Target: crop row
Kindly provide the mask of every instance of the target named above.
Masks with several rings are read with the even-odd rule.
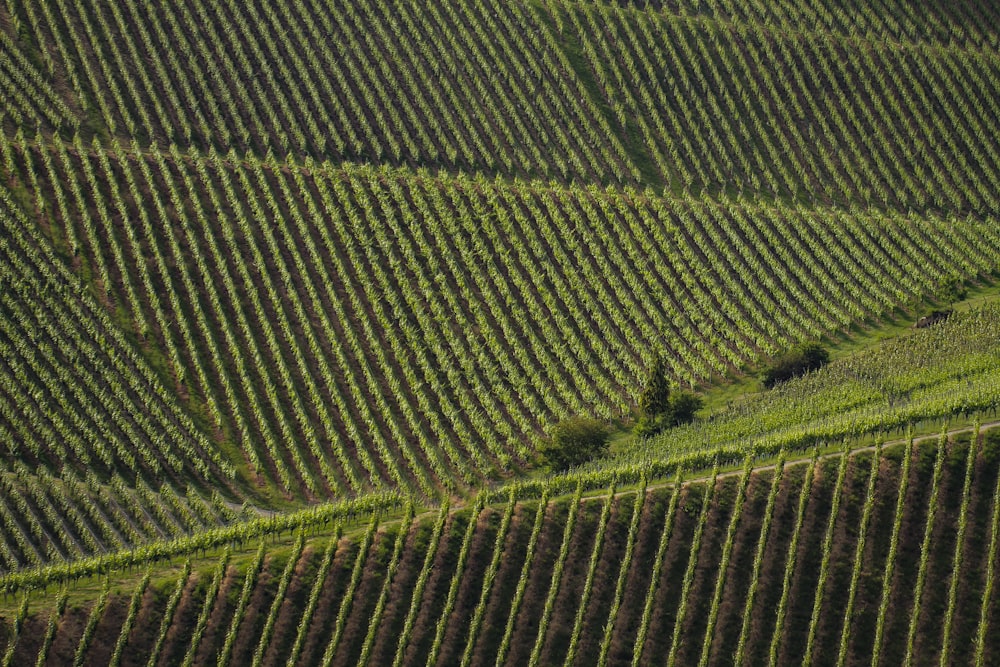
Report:
[[[673,189],[842,205],[909,210],[988,214],[998,211],[995,190],[1000,145],[989,135],[996,118],[1000,62],[988,51],[945,50],[910,44],[889,44],[879,39],[856,40],[833,34],[798,32],[754,22],[724,23],[713,20],[634,11],[588,3],[567,2],[548,5],[579,41],[597,85],[619,128],[633,133]]]
[[[433,496],[437,489],[494,475],[531,457],[533,436],[564,415],[591,411],[608,418],[630,410],[631,396],[656,351],[666,352],[677,381],[691,386],[744,367],[794,342],[836,332],[934,292],[944,281],[992,272],[1000,239],[991,222],[884,215],[860,217],[832,211],[662,198],[647,192],[571,188],[391,170],[261,161],[248,156],[131,150],[23,138],[10,148],[14,179],[33,193],[34,214],[57,248],[143,343],[156,367],[223,443],[236,445],[255,476],[272,480],[288,494],[316,497],[357,493],[390,485]]]
[[[4,230],[0,266],[3,317],[0,322],[0,377],[4,378],[0,401],[0,428],[6,448],[0,460],[0,482],[4,497],[0,505],[0,568],[7,572],[52,562],[106,553],[227,523],[236,517],[218,494],[206,501],[203,484],[210,479],[223,484],[236,473],[164,389],[145,360],[126,341],[104,309],[80,289],[80,284],[5,195],[0,204],[0,222]]]
[[[47,0],[42,4],[26,3],[11,15],[31,26],[26,43],[44,56],[48,69],[35,86],[43,91],[56,76],[68,78],[81,107],[97,106],[95,131],[158,145],[179,144],[327,158],[491,171],[547,178],[633,182],[638,174],[538,19],[518,3],[454,0],[428,8],[416,3],[354,2],[321,3],[311,0],[239,3],[228,0],[206,0],[156,8],[131,0],[113,6],[87,0]],[[21,108],[58,119],[67,115],[58,96],[32,97],[34,88],[9,83],[19,105],[9,111],[16,124],[33,130],[35,123],[20,119]],[[0,49],[0,87],[7,84],[5,64],[8,49]]]
[[[712,663],[735,651],[745,665],[788,655],[838,655],[841,661],[896,660],[908,651],[907,624],[924,634],[950,632],[953,642],[935,645],[925,638],[919,649],[941,663],[970,659],[975,637],[988,633],[1000,601],[948,592],[982,589],[993,553],[981,554],[971,547],[988,532],[998,508],[965,516],[966,531],[951,539],[938,526],[941,517],[989,504],[998,477],[997,439],[986,432],[967,442],[896,445],[821,461],[787,462],[777,472],[746,469],[738,476],[712,474],[712,480],[592,496],[507,502],[501,508],[481,505],[415,521],[411,510],[395,527],[372,522],[362,538],[297,536],[293,547],[262,547],[252,562],[237,566],[227,550],[213,571],[185,569],[168,595],[143,595],[131,586],[88,608],[57,607],[51,617],[31,613],[31,600],[7,651],[14,660],[33,662],[40,645],[66,645],[57,635],[74,627],[69,618],[87,618],[109,636],[77,638],[75,654],[86,657],[88,644],[117,647],[118,654],[213,660],[232,665],[264,657],[269,664],[380,663],[393,658],[407,663],[450,664],[463,656],[499,656],[498,664],[563,663],[570,654],[576,664],[632,659],[638,632],[643,639],[633,664],[644,664],[656,655]],[[878,519],[916,529],[895,533],[900,543],[892,547],[869,530]],[[127,619],[98,623],[93,616],[128,605]],[[949,608],[947,631],[926,616],[938,604]],[[155,617],[162,620],[157,638],[137,629]],[[878,609],[891,626],[881,633],[872,621]],[[846,567],[835,563],[830,554],[855,554]],[[501,575],[522,568],[520,583],[505,582]],[[583,546],[592,558],[570,558],[569,553]],[[928,577],[941,577],[942,587],[921,587]],[[995,649],[988,643],[981,649],[988,664]],[[897,566],[883,579],[885,559]],[[766,518],[754,515],[766,501]]]
[[[710,18],[731,23],[755,23],[788,31],[810,31],[848,35],[860,40],[877,34],[882,41],[907,42],[931,42],[937,45],[996,50],[999,35],[991,28],[998,23],[997,7],[986,0],[944,4],[915,4],[901,0],[884,0],[848,7],[837,4],[802,0],[777,4],[761,0],[708,0],[695,3],[690,0],[601,0],[601,4],[638,7],[677,16]]]
[[[851,12],[821,5],[786,3],[778,9],[721,2],[654,12],[569,0],[537,6],[481,0],[453,0],[430,8],[373,0],[327,4],[309,0],[242,3],[214,0],[150,9],[132,0],[111,6],[87,0],[48,0],[12,9],[12,20],[32,26],[17,43],[6,34],[0,54],[0,84],[12,97],[9,126],[32,131],[40,119],[52,127],[77,128],[71,107],[54,92],[67,78],[80,109],[95,108],[85,132],[151,145],[247,152],[492,173],[576,182],[665,184],[675,191],[721,193],[840,205],[860,205],[905,210],[992,213],[998,210],[995,189],[1000,148],[989,130],[998,115],[996,34],[975,26],[989,25],[996,11],[982,3],[963,3],[964,9],[917,12],[899,2],[885,9]],[[35,69],[22,52],[40,53],[45,72]]]

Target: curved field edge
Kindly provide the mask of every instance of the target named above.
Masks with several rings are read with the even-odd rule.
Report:
[[[29,216],[131,339],[220,450],[231,456],[250,488],[277,503],[354,495],[389,487],[430,497],[506,476],[524,467],[549,425],[573,413],[592,412],[606,419],[627,416],[652,357],[663,352],[678,383],[700,387],[742,373],[791,344],[823,337],[838,338],[927,302],[950,280],[977,282],[994,276],[1000,243],[993,220],[930,217],[663,196],[647,190],[565,186],[362,166],[260,160],[251,155],[129,149],[39,137],[14,144],[15,168],[6,174]]]
[[[956,312],[944,323],[891,340],[833,362],[825,368],[773,390],[746,397],[744,403],[695,425],[671,430],[655,440],[637,442],[631,450],[563,475],[519,480],[479,490],[477,502],[498,502],[509,498],[526,499],[566,493],[580,487],[587,490],[640,483],[674,474],[679,469],[690,471],[751,458],[759,460],[818,447],[838,447],[846,441],[862,446],[867,440],[931,428],[937,423],[979,415],[979,420],[988,423],[1000,404],[1000,365],[997,360],[1000,307],[990,302],[968,311]],[[83,574],[138,566],[145,562],[252,539],[301,527],[312,527],[376,509],[382,514],[400,505],[405,495],[394,491],[337,503],[316,505],[302,511],[271,515],[218,528],[204,526],[194,530],[194,534],[70,562],[13,573],[0,580],[9,587],[63,580]]]
[[[415,500],[394,492],[319,505],[302,510],[266,516],[184,537],[105,555],[11,573],[0,577],[0,590],[5,596],[89,578],[105,576],[115,572],[139,570],[144,566],[182,557],[203,557],[224,547],[245,552],[263,538],[274,544],[285,542],[298,533],[321,534],[333,524],[357,527],[344,529],[344,535],[357,535],[362,527],[373,521],[385,527],[401,520],[403,507]],[[660,461],[659,465],[646,467],[619,467],[596,472],[563,475],[543,481],[515,483],[480,493],[475,502],[456,502],[451,505],[451,513],[463,512],[474,506],[500,507],[512,498],[519,502],[534,502],[539,498],[564,499],[580,489],[584,498],[605,497],[610,484],[614,483],[617,495],[634,494],[636,486],[651,489],[672,488],[677,470],[685,471],[682,484],[702,483],[710,478],[708,464],[717,465],[717,477],[724,478],[738,474],[748,453],[720,449],[685,457]],[[984,421],[996,408],[962,425],[921,422],[921,436],[909,424],[896,434],[899,438],[889,441],[880,435],[883,449],[905,445],[905,433],[916,442],[936,440],[942,432],[952,437],[977,431],[986,433],[1000,427],[1000,421]],[[783,452],[786,467],[818,460],[835,459],[847,451],[856,453],[874,450],[874,445],[859,443],[852,445],[828,443],[826,447]],[[750,473],[774,469],[778,452],[756,455]],[[436,506],[418,506],[417,516],[422,519],[438,514]]]

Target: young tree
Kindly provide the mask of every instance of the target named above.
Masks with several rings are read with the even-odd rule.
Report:
[[[650,437],[669,427],[692,421],[695,413],[702,405],[701,397],[693,393],[685,391],[672,393],[667,377],[667,365],[663,356],[658,356],[647,383],[639,397],[640,416],[634,428],[635,433],[641,437]]]
[[[658,355],[648,380],[638,400],[639,408],[644,416],[654,418],[664,414],[669,410],[670,388],[667,376],[667,364],[665,359],[662,355]]]

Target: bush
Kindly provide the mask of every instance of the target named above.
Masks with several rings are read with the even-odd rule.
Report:
[[[653,415],[646,413],[641,416],[634,426],[633,433],[642,438],[654,436],[667,428],[691,422],[695,417],[695,413],[703,406],[703,400],[701,396],[687,391],[680,391],[670,395],[666,408],[663,412]]]
[[[577,417],[562,421],[554,427],[549,441],[541,446],[539,453],[553,471],[559,472],[582,464],[607,452],[610,433],[607,426],[601,421],[589,418]]]
[[[703,406],[703,400],[701,396],[688,391],[682,391],[672,395],[670,399],[670,425],[673,426],[688,423],[694,420],[695,414]]]
[[[763,373],[762,382],[766,388],[771,388],[776,385],[820,368],[829,362],[829,352],[819,344],[811,343],[798,348],[777,360],[773,366]]]

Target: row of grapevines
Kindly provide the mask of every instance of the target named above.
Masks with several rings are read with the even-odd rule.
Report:
[[[841,456],[833,489],[833,494],[830,504],[830,511],[826,530],[821,549],[821,559],[807,635],[803,658],[804,663],[812,664],[813,656],[820,615],[822,611],[832,553],[833,540],[840,512],[840,508],[847,471],[851,457],[850,452],[850,447],[846,446]]]
[[[995,109],[996,61],[982,53],[856,39],[835,33],[776,30],[756,21],[732,23],[635,11],[586,3],[564,2],[550,5],[551,12],[570,14],[574,38],[584,45],[584,54],[620,124],[636,117],[642,139],[666,183],[692,192],[743,193],[751,196],[901,209],[996,212],[997,201],[988,184],[998,182],[996,142],[976,140],[976,133],[989,127],[990,108]]]
[[[450,504],[446,501],[441,506],[433,530],[420,573],[414,586],[409,608],[400,633],[393,662],[393,667],[398,667],[403,664],[412,634],[419,610],[424,601],[423,597],[431,574],[434,567],[435,560],[445,534],[445,530],[449,517]]]
[[[704,486],[701,506],[694,534],[692,538],[685,571],[681,581],[679,604],[675,616],[670,647],[666,660],[666,664],[672,667],[676,663],[678,651],[680,647],[684,625],[686,618],[689,599],[700,554],[700,547],[712,501],[715,494],[720,464],[716,463],[708,482]]]
[[[287,666],[292,667],[297,663],[302,652],[309,628],[319,603],[319,599],[328,577],[342,533],[342,527],[338,524],[330,538],[314,581],[300,621],[294,642],[287,661]]]
[[[625,552],[622,560],[608,617],[604,627],[599,649],[598,664],[603,667],[608,663],[612,637],[625,591],[626,583],[631,566],[640,524],[641,515],[644,509],[647,496],[647,478],[643,477],[637,490],[626,540]]]
[[[752,619],[760,583],[760,574],[763,566],[764,556],[778,495],[780,492],[785,473],[785,464],[786,456],[782,454],[775,466],[772,482],[762,520],[749,581],[750,581],[743,608],[740,633],[734,657],[734,664],[740,665],[744,664],[745,651],[750,637]]]
[[[110,593],[110,578],[106,579],[100,595],[92,607],[88,616],[83,633],[77,645],[73,661],[73,667],[83,667],[88,651],[93,640],[99,623],[104,614]]]
[[[937,516],[940,506],[938,501],[941,479],[947,454],[946,450],[948,438],[946,433],[942,432],[938,440],[937,454],[925,525],[924,535],[920,550],[920,559],[916,579],[913,590],[913,605],[909,619],[904,662],[907,666],[911,665],[915,657],[914,650],[920,616],[923,608],[922,599],[927,580],[933,533]]]
[[[516,505],[515,498],[512,494],[504,511],[497,533],[490,562],[486,569],[478,601],[469,624],[468,634],[465,643],[465,648],[461,660],[462,667],[467,667],[473,658],[473,652],[492,588],[495,581],[502,557],[505,552],[504,545],[506,541]]]
[[[152,568],[149,568],[131,596],[127,613],[120,630],[109,661],[109,667],[118,667],[121,662],[126,645],[137,620],[143,598],[149,586],[152,574]],[[39,660],[42,660],[43,653],[39,652]]]
[[[532,528],[514,596],[508,613],[504,633],[497,654],[495,665],[500,667],[506,663],[506,659],[509,654],[516,620],[524,598],[538,542],[538,537],[541,532],[549,505],[549,494],[547,488],[538,502]]]
[[[187,559],[184,564],[181,575],[177,580],[165,607],[162,620],[147,662],[147,667],[155,667],[158,661],[167,638],[167,634],[173,622],[175,613],[185,590],[191,583],[191,560]]]
[[[584,617],[588,609],[598,568],[604,548],[604,540],[615,499],[615,487],[613,483],[608,489],[607,498],[604,502],[594,538],[594,543],[584,584],[580,599],[577,605],[577,610],[565,659],[565,664],[574,664],[583,629]]]
[[[36,667],[44,667],[53,641],[59,626],[61,618],[66,608],[68,597],[68,590],[62,589],[59,593],[56,599],[54,608],[50,614],[43,639],[35,664]],[[114,666],[117,667],[118,662],[113,661]]]
[[[378,528],[377,516],[372,518],[358,551],[352,571],[350,580],[341,602],[336,618],[333,634],[325,649],[322,660],[323,666],[332,664],[345,629],[349,613],[355,601],[354,597],[361,580],[365,563],[367,559]]]
[[[882,443],[879,439],[872,454],[872,462],[854,555],[854,562],[849,587],[843,625],[840,639],[838,657],[838,666],[842,667],[848,658],[848,650],[853,622],[855,601],[859,582],[862,572],[862,566],[867,535],[870,528],[871,517],[876,503],[875,490],[882,458]]]
[[[568,515],[564,525],[563,537],[550,579],[547,594],[538,625],[536,637],[529,660],[529,665],[538,665],[541,658],[541,653],[552,614],[567,559],[582,495],[582,485],[578,485],[575,495],[571,501]]]
[[[284,601],[286,592],[291,582],[305,544],[305,533],[300,529],[294,545],[288,557],[285,568],[278,582],[278,587],[252,654],[252,661],[253,667],[258,667],[262,664],[272,638],[279,611]]]
[[[324,4],[309,0],[241,4],[227,0],[200,0],[187,5],[149,9],[131,0],[112,7],[87,0],[50,0],[25,9],[50,74],[66,74],[83,108],[96,101],[100,122],[111,133],[149,143],[194,145],[320,157],[503,172],[549,178],[633,181],[635,168],[594,107],[570,65],[534,14],[509,3],[452,0],[429,9],[411,4],[389,5],[382,1]],[[24,78],[32,69],[2,67],[9,54],[5,48],[0,59],[0,85],[6,84],[25,109],[11,107],[10,114],[21,127],[40,114],[56,126],[76,121],[43,75]]]
[[[718,567],[718,574],[709,611],[708,619],[699,660],[699,665],[703,666],[708,664],[712,643],[715,636],[715,629],[719,613],[719,606],[722,598],[725,581],[734,547],[736,532],[745,506],[749,500],[746,494],[750,481],[753,461],[752,457],[748,457],[744,463],[725,540]]]
[[[941,642],[940,665],[948,665],[959,584],[959,579],[964,557],[965,539],[968,523],[969,506],[976,458],[980,450],[980,425],[977,420],[969,445],[969,449],[966,461],[966,472],[963,484],[962,497],[958,517],[958,528],[956,532],[956,539],[951,572],[948,585],[948,601],[943,622],[943,633]]]
[[[805,479],[801,488],[796,513],[795,523],[785,559],[785,564],[781,596],[777,607],[775,624],[769,644],[769,664],[774,665],[778,664],[779,651],[785,628],[785,623],[791,591],[792,578],[798,562],[798,550],[802,527],[804,523],[807,506],[811,497],[812,486],[816,475],[819,452],[817,448],[808,466]]]
[[[369,621],[368,631],[364,638],[358,663],[364,665],[369,664],[376,635],[380,626],[398,569],[408,535],[414,526],[414,508],[412,503],[407,503],[399,528],[391,557],[385,572],[385,578],[376,604]]]
[[[228,665],[234,649],[238,631],[246,614],[251,595],[264,562],[266,541],[261,539],[253,564],[247,570],[242,586],[240,596],[238,600],[221,648],[217,657],[217,665]]]
[[[881,597],[877,614],[872,653],[872,664],[878,664],[882,648],[882,641],[885,629],[886,616],[888,609],[899,544],[899,537],[902,526],[904,510],[906,506],[906,499],[910,481],[909,477],[912,461],[914,442],[912,431],[907,435],[907,443],[904,451],[893,524],[882,582]]]
[[[786,207],[665,199],[636,191],[564,188],[356,167],[336,170],[314,163],[282,165],[230,153],[226,158],[152,150],[152,155],[78,144],[74,154],[40,145],[19,147],[21,176],[40,192],[63,192],[62,184],[85,180],[107,194],[84,195],[83,181],[70,188],[79,194],[42,213],[60,220],[58,237],[84,250],[87,263],[135,319],[137,331],[166,352],[159,361],[190,397],[190,405],[239,446],[256,476],[270,477],[289,494],[338,495],[388,484],[427,494],[508,467],[531,455],[524,442],[560,416],[590,410],[610,418],[629,408],[627,396],[644,374],[649,350],[665,349],[680,382],[696,383],[753,362],[793,342],[829,333],[924,297],[958,268],[959,276],[990,270],[992,248],[1000,243],[991,223],[968,220],[875,216],[867,227],[856,216]],[[110,200],[117,221],[98,212]],[[209,217],[213,222],[198,229],[191,221]],[[477,328],[478,337],[454,335]]]
[[[632,663],[633,667],[637,667],[641,661],[654,611],[655,602],[660,584],[661,574],[665,557],[674,528],[679,500],[682,492],[683,468],[677,468],[672,486],[672,490],[658,544],[651,574],[649,588],[646,594],[643,612],[635,643]]]
[[[229,565],[230,551],[227,549],[218,560],[217,566],[205,595],[204,600],[193,631],[182,663],[183,667],[191,667],[194,663],[197,651],[206,629],[209,618],[218,596]]]

